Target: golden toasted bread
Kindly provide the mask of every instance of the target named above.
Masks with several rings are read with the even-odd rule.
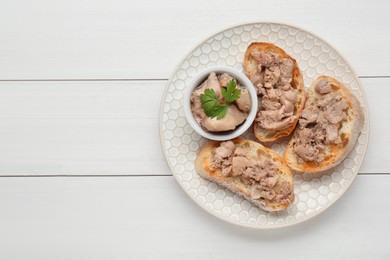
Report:
[[[264,185],[263,179],[256,181],[250,178],[256,178],[256,176],[234,175],[233,173],[235,165],[228,175],[222,173],[222,169],[213,167],[215,150],[221,145],[221,142],[213,141],[209,141],[199,149],[195,162],[195,168],[199,175],[204,178],[229,189],[235,193],[240,195],[262,209],[269,211],[275,211],[285,209],[291,204],[294,199],[294,189],[293,176],[291,171],[280,156],[275,152],[256,142],[241,138],[237,138],[232,140],[236,152],[239,147],[240,152],[245,154],[246,157],[258,161],[262,161],[267,160],[274,168],[273,173],[277,180],[273,187],[269,186],[272,190],[276,195],[283,193],[285,195],[280,195],[279,200],[267,199],[263,197],[255,199],[253,193],[255,188],[259,189],[259,185]],[[260,168],[255,174],[257,177],[262,174]],[[280,198],[283,196],[282,201]],[[260,190],[263,188],[260,186]]]
[[[346,109],[343,111],[347,114],[339,124],[338,132],[339,142],[335,143],[325,143],[325,147],[317,156],[324,158],[322,162],[308,161],[300,159],[296,152],[294,151],[294,147],[298,141],[299,136],[298,131],[300,131],[298,126],[284,153],[284,159],[291,169],[301,172],[317,172],[326,170],[336,166],[346,158],[353,148],[357,140],[364,121],[364,115],[359,103],[355,96],[341,83],[335,79],[327,76],[320,76],[312,83],[307,92],[306,99],[305,108],[311,106],[318,106],[318,102],[323,96],[315,90],[316,85],[322,80],[327,80],[331,87],[331,93],[340,94],[347,102]]]
[[[247,77],[251,79],[251,75],[257,70],[257,63],[251,55],[251,51],[255,50],[263,52],[267,52],[270,51],[279,55],[280,59],[289,58],[293,63],[293,79],[291,83],[292,87],[297,90],[297,101],[296,101],[293,115],[295,115],[296,119],[291,125],[284,129],[280,130],[269,130],[261,128],[257,123],[254,123],[254,133],[257,139],[258,139],[262,142],[271,142],[286,136],[290,135],[294,129],[297,123],[300,114],[303,108],[305,100],[304,86],[302,76],[298,67],[296,60],[289,56],[285,51],[278,47],[270,43],[260,42],[254,42],[249,45],[246,51],[244,58],[244,69]]]

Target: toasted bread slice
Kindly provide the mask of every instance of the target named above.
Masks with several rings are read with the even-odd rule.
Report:
[[[213,154],[216,148],[220,146],[221,142],[213,141],[209,141],[199,149],[195,162],[195,169],[201,177],[218,184],[229,189],[235,193],[242,196],[257,206],[268,211],[277,211],[287,208],[294,199],[294,189],[293,176],[291,171],[280,156],[272,150],[256,142],[241,138],[237,138],[232,140],[236,148],[239,147],[241,151],[244,151],[246,156],[259,160],[266,158],[269,159],[276,169],[275,176],[278,176],[276,184],[272,189],[277,193],[280,192],[281,185],[287,186],[288,194],[285,201],[279,203],[274,201],[262,198],[254,199],[251,195],[255,187],[244,180],[245,176],[223,176],[221,168],[213,168]]]
[[[256,71],[257,67],[257,63],[251,55],[251,50],[257,50],[262,52],[266,52],[270,51],[274,53],[278,54],[281,59],[285,58],[289,58],[293,63],[294,67],[293,72],[293,79],[291,83],[292,87],[297,90],[297,101],[295,104],[294,115],[296,115],[296,119],[289,127],[279,131],[273,130],[269,130],[261,128],[258,124],[254,123],[254,133],[257,139],[263,142],[272,142],[283,137],[291,134],[295,127],[298,121],[299,116],[303,108],[305,100],[305,95],[303,81],[302,76],[297,64],[296,60],[289,56],[285,51],[278,47],[270,43],[260,42],[254,42],[249,45],[246,51],[244,58],[244,69],[247,77],[251,78],[252,73]]]
[[[327,144],[323,152],[325,157],[324,161],[317,163],[311,161],[303,162],[298,160],[298,156],[294,151],[294,145],[297,139],[298,126],[284,153],[284,159],[291,169],[300,172],[317,172],[326,170],[336,166],[346,158],[353,148],[358,138],[359,134],[364,122],[364,115],[359,103],[355,96],[341,83],[335,79],[327,76],[320,76],[312,83],[307,92],[305,107],[307,107],[313,104],[316,105],[321,95],[315,91],[315,87],[320,80],[325,79],[329,82],[332,90],[330,91],[340,93],[348,102],[348,106],[345,111],[348,116],[340,122],[339,133],[341,140],[341,142],[337,144],[335,143]]]

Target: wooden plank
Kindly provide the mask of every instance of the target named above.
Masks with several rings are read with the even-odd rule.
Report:
[[[93,82],[84,81],[80,82],[0,82],[0,175],[25,175],[36,174],[41,175],[74,174],[78,175],[99,174],[117,175],[164,174],[170,173],[165,163],[160,146],[158,122],[157,120],[161,96],[165,82],[147,81],[119,81],[109,82],[105,81]]]
[[[0,227],[1,259],[141,259],[254,259],[260,257],[270,259],[302,259],[303,254],[309,259],[389,259],[390,224],[389,220],[390,204],[390,176],[372,175],[374,176],[359,176],[344,196],[328,210],[311,220],[288,228],[277,230],[252,230],[235,226],[224,222],[208,214],[193,202],[181,189],[172,177],[102,177],[98,178],[70,177],[0,178]]]
[[[172,174],[167,166],[160,147],[158,122],[160,101],[166,81],[52,81],[35,82],[0,82],[0,175],[149,175]],[[370,143],[365,161],[361,169],[361,173],[390,173],[390,136],[385,134],[389,126],[388,115],[382,111],[390,111],[390,105],[387,101],[390,91],[390,77],[379,79],[362,79],[370,106],[371,124]]]
[[[388,133],[390,126],[389,116],[387,111],[390,111],[390,103],[387,101],[390,94],[386,94],[390,91],[390,78],[383,79],[377,78],[370,79],[362,79],[366,95],[369,108],[370,120],[370,130],[369,141],[366,156],[359,172],[366,173],[390,173],[390,157],[388,156],[390,153],[390,137]]]
[[[336,0],[328,1],[310,1],[300,0],[280,2],[247,0],[243,1],[228,0],[223,2],[202,0],[198,2],[169,0],[165,1],[153,0],[149,1],[97,0],[93,2],[73,0],[67,1],[38,1],[4,0],[0,7],[0,79],[155,79],[167,79],[180,59],[201,40],[224,28],[247,22],[271,20],[297,25],[313,32],[334,45],[352,64],[360,76],[390,75],[390,39],[389,35],[390,21],[388,2],[379,0],[369,1],[355,1],[353,4]]]

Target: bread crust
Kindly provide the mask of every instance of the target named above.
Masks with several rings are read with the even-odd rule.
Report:
[[[273,44],[264,42],[252,42],[248,47],[245,54],[244,59],[244,69],[247,77],[251,78],[252,73],[256,72],[257,65],[256,61],[252,58],[251,53],[252,50],[257,50],[263,52],[271,51],[271,52],[279,54],[280,59],[289,58],[293,63],[294,67],[293,72],[293,80],[291,84],[293,88],[297,90],[297,101],[295,105],[294,113],[297,119],[287,128],[279,131],[262,129],[255,121],[254,126],[254,133],[257,139],[263,142],[272,142],[289,135],[292,133],[298,121],[299,116],[304,107],[305,99],[305,93],[302,76],[297,63],[295,59],[290,56],[282,49],[278,47]]]
[[[349,101],[349,106],[346,111],[348,115],[346,119],[341,122],[341,127],[339,133],[342,140],[341,144],[329,144],[325,146],[332,152],[328,154],[327,153],[324,161],[318,164],[313,162],[298,163],[297,156],[293,149],[293,146],[297,137],[297,132],[296,130],[287,146],[284,155],[284,159],[291,169],[298,172],[320,172],[335,167],[345,159],[352,150],[358,138],[359,134],[364,122],[364,114],[357,99],[348,88],[334,78],[327,76],[321,76],[315,79],[307,91],[306,102],[305,106],[313,101],[316,94],[315,87],[321,79],[325,79],[332,85],[332,91],[336,91],[338,92]]]
[[[226,188],[243,197],[262,209],[269,211],[275,211],[282,210],[288,207],[291,204],[280,204],[270,201],[264,201],[256,200],[251,198],[251,189],[240,181],[239,177],[227,177],[223,175],[221,169],[218,168],[214,169],[210,166],[212,165],[213,151],[219,146],[221,142],[210,140],[199,149],[195,162],[195,169],[201,177],[218,184]],[[291,171],[283,160],[281,156],[272,150],[256,142],[241,138],[237,138],[232,140],[236,146],[242,149],[250,156],[258,156],[259,153],[272,159],[276,163],[278,171],[279,178],[288,182],[292,190],[294,190],[293,176]]]

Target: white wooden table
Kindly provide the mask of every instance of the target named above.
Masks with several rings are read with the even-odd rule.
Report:
[[[390,137],[389,133],[390,89],[390,7],[389,1],[244,1],[102,0],[88,1],[0,0],[0,259],[252,259],[273,256],[282,259],[390,259]],[[159,105],[164,87],[170,74],[183,55],[202,39],[223,28],[241,23],[266,20],[294,24],[313,32],[330,42],[349,60],[361,79],[369,102],[371,124],[369,145],[365,161],[355,182],[337,203],[321,215],[305,223],[279,230],[262,231],[245,229],[224,222],[208,214],[195,204],[177,184],[165,162],[160,145],[158,126]]]

